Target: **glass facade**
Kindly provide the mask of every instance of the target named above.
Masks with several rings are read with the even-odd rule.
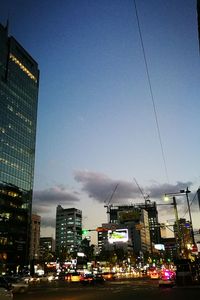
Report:
[[[7,28],[0,25],[0,142],[0,239],[0,267],[16,268],[16,266],[21,266],[28,263],[29,257],[30,231],[32,200],[32,195],[34,172],[35,150],[37,111],[38,98],[39,76],[38,64],[34,60],[20,44],[12,37],[8,36]]]

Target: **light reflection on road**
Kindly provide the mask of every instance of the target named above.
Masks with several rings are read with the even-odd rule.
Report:
[[[158,288],[158,280],[136,280],[138,281],[131,280],[125,281],[127,280],[115,280],[117,281],[107,282],[102,285],[91,285],[83,286],[80,284],[64,285],[59,287],[51,285],[49,286],[38,286],[33,288],[26,294],[22,294],[14,295],[14,300],[128,300],[132,299],[143,300],[160,300],[175,300],[179,299],[183,300],[194,299],[198,299],[199,297],[200,288],[196,289],[173,288],[165,287],[167,288]]]

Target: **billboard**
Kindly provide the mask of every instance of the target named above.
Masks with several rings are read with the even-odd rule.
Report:
[[[164,244],[156,244],[154,245],[155,249],[160,250],[165,250],[165,248]]]
[[[115,243],[122,242],[124,243],[128,241],[128,229],[117,229],[113,231],[111,230],[108,231],[108,242],[112,244]]]

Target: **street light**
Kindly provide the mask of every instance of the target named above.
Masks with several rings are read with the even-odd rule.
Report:
[[[188,188],[188,186],[186,190],[180,190],[180,194],[185,194],[186,196],[187,203],[189,216],[189,220],[191,225],[191,233],[192,241],[193,245],[195,245],[195,241],[194,236],[193,226],[191,212],[189,200],[189,198],[188,194],[191,192]]]
[[[174,209],[175,218],[177,227],[177,254],[179,258],[181,251],[181,246],[180,248],[181,244],[180,242],[181,238],[181,234],[179,225],[178,212],[177,208],[177,204],[175,196],[173,196],[173,202],[169,204],[173,205]],[[170,193],[166,194],[165,195],[165,201],[169,200],[169,199],[168,195],[174,195],[174,193]]]
[[[193,228],[192,219],[190,207],[189,198],[188,194],[191,192],[188,188],[187,186],[186,190],[181,190],[178,192],[173,193],[169,193],[165,194],[165,197],[169,195],[174,196],[174,199],[176,195],[177,196],[182,196],[180,195],[185,194],[186,196],[188,211],[189,215],[189,219],[191,227],[191,236],[193,245],[195,245],[194,233]],[[175,215],[176,217],[178,216],[177,213],[177,207],[176,209]],[[176,204],[176,200],[175,199],[175,204]],[[178,223],[177,224],[178,226]]]
[[[193,245],[195,245],[194,233],[193,229],[192,220],[191,211],[189,201],[189,197],[188,195],[191,191],[188,190],[188,186],[186,190],[181,190],[181,193],[185,193],[187,201],[188,210],[189,216],[191,227],[191,232]]]

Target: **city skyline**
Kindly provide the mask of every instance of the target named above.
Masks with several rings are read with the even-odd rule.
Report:
[[[165,193],[177,192],[188,187],[191,191],[190,200],[192,200],[200,184],[198,165],[200,143],[198,127],[200,85],[198,28],[197,24],[196,1],[179,0],[171,1],[151,0],[136,1],[157,114],[168,174],[166,177],[146,72],[134,5],[134,1],[97,1],[60,1],[58,6],[57,1],[29,1],[11,0],[3,3],[0,15],[0,22],[5,25],[9,15],[9,34],[13,36],[29,51],[40,66],[40,82],[38,116],[33,212],[42,216],[42,235],[54,235],[56,208],[59,204],[66,208],[74,207],[83,211],[83,227],[94,228],[107,221],[106,209],[104,205],[108,202],[117,183],[118,187],[111,202],[118,204],[132,204],[145,201],[134,179],[138,182],[145,195],[149,195],[152,201],[162,202]],[[186,202],[185,196],[177,198],[179,215],[188,219]],[[199,226],[199,208],[196,197],[191,209],[195,228]],[[170,206],[167,210],[169,218],[161,211],[159,219],[174,219],[173,210]]]

